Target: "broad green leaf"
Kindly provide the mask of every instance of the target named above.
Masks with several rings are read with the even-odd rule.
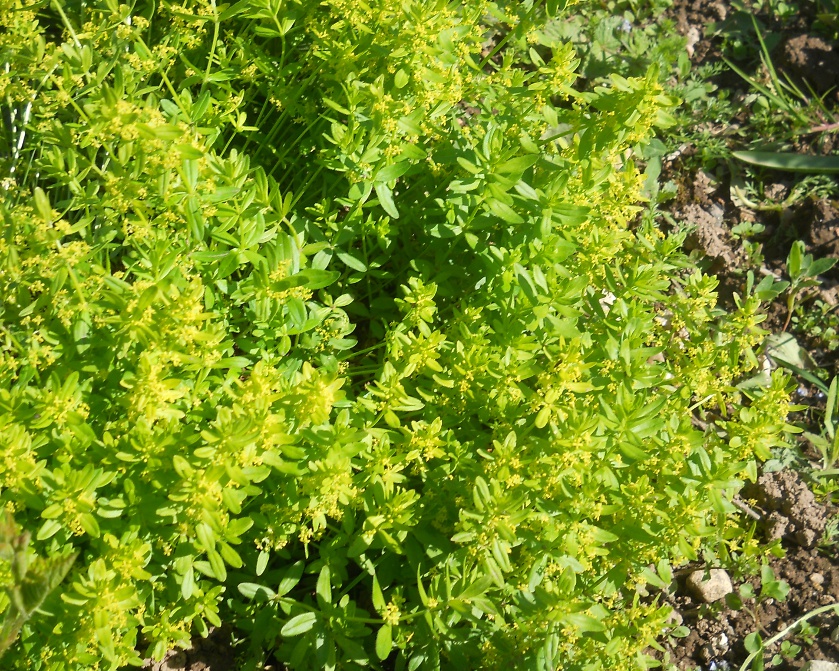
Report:
[[[392,649],[392,627],[390,624],[386,624],[381,627],[377,633],[376,640],[375,649],[377,657],[381,660],[385,660],[389,656]]]
[[[575,628],[581,633],[598,632],[605,631],[606,627],[601,621],[591,616],[584,613],[570,613],[563,616],[561,619]]]
[[[377,182],[390,182],[397,179],[406,173],[410,168],[412,164],[408,161],[403,161],[383,167],[375,176],[373,181]]]
[[[364,262],[354,254],[349,252],[337,251],[335,256],[349,267],[359,272],[367,272],[368,269]]]
[[[524,156],[520,156],[509,160],[503,163],[496,168],[496,171],[503,174],[520,173],[535,164],[539,160],[540,156],[537,154],[529,154]]]
[[[382,612],[386,605],[383,594],[377,578],[374,574],[372,584],[372,600],[373,606],[378,612]]]
[[[302,577],[305,565],[303,561],[297,561],[288,569],[278,585],[277,590],[278,596],[283,596],[289,593],[298,583]]]
[[[512,224],[520,224],[525,222],[524,218],[517,214],[513,208],[495,198],[490,197],[485,200],[486,206],[491,213],[506,222]]]
[[[261,550],[257,558],[256,569],[255,571],[257,576],[261,576],[265,571],[267,567],[270,557],[270,552],[266,550]]]
[[[196,525],[196,534],[199,542],[204,550],[210,550],[214,549],[216,540],[215,535],[211,527],[207,523],[201,522]]]
[[[189,600],[194,592],[195,586],[196,586],[195,579],[194,570],[192,566],[189,566],[183,577],[181,585],[181,594],[185,600]]]
[[[399,213],[393,199],[393,194],[390,188],[385,184],[381,182],[377,182],[374,186],[379,202],[382,207],[388,215],[395,219],[399,219]]]
[[[752,653],[759,653],[763,647],[763,642],[759,632],[752,632],[745,637],[744,642],[744,646],[747,652]]]
[[[493,579],[489,575],[484,575],[479,578],[456,597],[461,600],[466,601],[474,597],[484,594],[493,583]]]
[[[46,520],[39,530],[36,535],[37,540],[41,541],[49,538],[56,534],[63,526],[56,520]]]
[[[324,565],[319,574],[316,587],[316,593],[324,602],[328,604],[332,602],[331,577],[331,572],[328,565]]]
[[[207,549],[207,558],[210,565],[213,576],[222,583],[227,579],[227,573],[225,565],[220,554],[215,549]]]
[[[244,565],[239,553],[226,542],[219,542],[218,546],[220,555],[227,564],[234,568],[240,568]]]
[[[293,637],[298,636],[311,630],[317,621],[317,615],[312,612],[307,612],[296,616],[290,619],[281,629],[281,634],[286,637]]]
[[[737,159],[750,164],[781,171],[792,172],[801,172],[819,174],[839,174],[839,156],[815,156],[803,154],[759,151],[738,151],[731,154]]]
[[[45,222],[52,223],[53,219],[53,213],[48,196],[43,189],[39,187],[35,187],[33,194],[35,208],[39,215]]]
[[[394,79],[394,83],[397,89],[403,88],[407,85],[409,81],[409,77],[405,70],[400,68],[395,74]]]
[[[259,600],[270,600],[276,597],[276,593],[268,587],[253,583],[244,582],[239,584],[237,587],[240,593],[247,598],[251,599],[256,598]]]
[[[313,290],[323,288],[332,284],[341,276],[337,271],[332,271],[320,269],[308,268],[301,271],[295,274],[272,283],[271,288],[276,291],[282,291],[296,287],[303,286]]]

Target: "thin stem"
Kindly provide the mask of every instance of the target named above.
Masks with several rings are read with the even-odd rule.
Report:
[[[763,643],[759,649],[749,655],[741,666],[739,671],[747,671],[752,661],[760,654],[783,638],[801,624],[822,613],[833,610],[839,614],[839,601],[832,604],[814,609],[797,620]]]
[[[207,58],[207,63],[204,76],[202,83],[202,92],[209,81],[209,79],[219,36],[219,29],[220,25],[218,12],[215,0],[211,0],[211,4],[213,12],[213,22],[214,26],[213,31],[213,36],[210,51]]]

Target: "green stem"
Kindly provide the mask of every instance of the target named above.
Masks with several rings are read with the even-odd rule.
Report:
[[[749,666],[758,654],[763,654],[764,650],[773,645],[786,636],[798,626],[803,623],[822,613],[833,610],[839,613],[839,601],[832,604],[814,609],[797,620],[763,643],[761,645],[759,649],[749,655],[741,666],[739,671],[748,671]]]
[[[220,25],[218,12],[215,0],[211,0],[211,4],[213,12],[213,36],[210,50],[207,59],[207,63],[204,76],[202,83],[202,92],[208,83],[208,82],[214,58],[214,54],[217,46],[219,35],[219,29]]]

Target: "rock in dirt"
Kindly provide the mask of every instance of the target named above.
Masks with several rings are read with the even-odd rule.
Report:
[[[756,484],[748,485],[743,492],[745,496],[756,500],[759,506],[768,512],[765,532],[769,539],[787,538],[806,548],[813,548],[822,537],[827,521],[827,510],[815,498],[797,472],[790,470],[762,474]]]
[[[690,593],[698,600],[705,603],[711,603],[720,600],[733,591],[733,586],[730,578],[726,571],[722,569],[711,569],[706,578],[706,572],[702,570],[695,571],[688,576],[686,580],[686,586]]]
[[[839,663],[829,662],[831,661],[815,660],[810,660],[802,667],[801,671],[839,671]]]

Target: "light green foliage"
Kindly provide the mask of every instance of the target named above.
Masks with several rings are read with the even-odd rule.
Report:
[[[559,3],[242,0],[237,3],[50,3],[35,13],[14,0],[0,4],[3,96],[0,379],[0,500],[34,536],[35,551],[48,559],[80,552],[61,594],[52,593],[2,663],[11,670],[118,669],[229,622],[243,639],[245,668],[257,669],[268,650],[293,669],[433,668],[634,669],[648,664],[643,652],[666,625],[667,608],[639,597],[636,587],[723,540],[730,498],[784,439],[788,381],[780,372],[746,392],[736,387],[757,365],[760,290],[741,295],[731,316],[716,308],[715,279],[701,275],[641,210],[645,179],[632,160],[654,129],[673,122],[655,70],[633,79],[614,73],[588,92],[577,92],[574,50],[546,30]]]
[[[30,536],[28,532],[21,533],[10,513],[5,510],[4,519],[0,525],[0,558],[3,574],[3,585],[4,593],[2,601],[4,615],[0,632],[0,655],[6,652],[16,639],[23,625],[41,605],[46,597],[56,588],[66,575],[76,558],[76,554],[53,556],[46,560],[32,556],[29,546]]]
[[[798,295],[806,288],[818,286],[820,282],[818,278],[832,268],[836,263],[838,259],[828,258],[814,259],[812,255],[805,253],[805,244],[801,241],[796,241],[792,246],[787,259],[787,272],[790,278],[789,287],[787,291],[787,318],[782,330],[786,330],[792,316]]]
[[[833,418],[837,410],[837,391],[839,391],[839,378],[834,377],[829,386],[825,406],[825,412],[823,422],[823,430],[820,436],[806,431],[803,435],[818,449],[822,457],[822,475],[834,475],[839,473],[834,467],[839,463],[839,440]]]

